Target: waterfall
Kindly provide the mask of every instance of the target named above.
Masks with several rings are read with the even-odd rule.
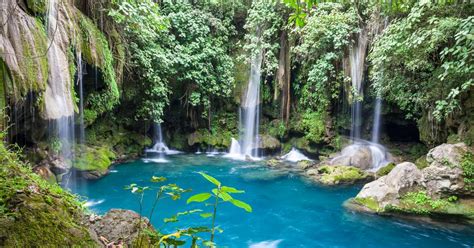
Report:
[[[84,115],[84,108],[83,77],[83,66],[82,59],[80,51],[76,56],[77,58],[77,75],[78,79],[77,83],[79,88],[79,95],[80,99],[79,104],[79,142],[82,144],[86,143],[85,142],[85,136]]]
[[[363,81],[365,60],[368,41],[367,33],[363,27],[358,35],[355,45],[351,47],[349,54],[350,68],[350,72],[352,88],[355,99],[352,99],[351,114],[351,139],[353,140],[361,138],[361,128],[362,120],[361,116],[362,108],[362,102],[360,98],[363,97]]]
[[[53,120],[52,126],[61,144],[61,155],[66,158],[72,158],[72,147],[74,139],[74,110],[72,101],[71,82],[69,72],[68,62],[66,54],[61,50],[60,43],[61,38],[58,26],[59,4],[57,0],[50,0],[47,13],[47,30],[48,40],[50,44],[47,54],[49,69],[49,73],[48,82],[45,93],[45,110],[47,119]]]
[[[154,138],[154,144],[151,148],[144,150],[148,154],[146,155],[151,154],[151,156],[144,159],[145,163],[146,162],[165,163],[169,161],[165,159],[165,155],[173,155],[182,153],[181,151],[170,149],[166,144],[163,139],[162,128],[160,123],[155,123],[153,127],[154,133],[153,140]]]
[[[244,159],[247,157],[258,159],[258,144],[259,140],[258,136],[259,132],[259,116],[260,94],[260,89],[261,67],[263,55],[263,51],[260,47],[256,54],[252,56],[249,81],[240,111],[240,142],[232,142],[228,157],[235,158]]]
[[[382,145],[378,144],[380,132],[381,99],[377,97],[374,112],[374,124],[372,132],[372,142],[367,141],[362,139],[361,131],[362,121],[362,101],[364,93],[363,91],[364,87],[363,83],[365,67],[365,60],[368,43],[368,33],[366,28],[362,27],[357,37],[355,44],[350,48],[349,55],[349,68],[346,68],[346,74],[349,74],[351,78],[351,84],[354,97],[352,100],[351,111],[351,131],[350,133],[352,144],[342,150],[339,156],[334,157],[331,161],[331,164],[343,164],[348,165],[361,166],[361,164],[353,164],[353,161],[357,161],[361,158],[361,154],[366,154],[370,153],[370,163],[366,169],[372,170],[376,170],[387,163],[387,154],[386,150]],[[362,166],[367,166],[367,163]]]
[[[377,97],[375,103],[374,115],[373,120],[372,138],[371,140],[372,142],[377,144],[379,143],[380,135],[381,114],[382,103],[382,99],[379,97]]]
[[[293,147],[290,152],[282,156],[281,159],[292,162],[298,162],[304,160],[312,161],[310,159],[300,152],[300,151]]]

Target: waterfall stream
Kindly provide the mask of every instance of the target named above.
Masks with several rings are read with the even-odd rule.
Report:
[[[164,141],[163,137],[162,128],[160,123],[155,123],[153,127],[154,133],[154,145],[150,148],[145,150],[146,154],[151,154],[151,156],[146,156],[148,157],[143,160],[146,162],[165,163],[169,161],[165,158],[165,155],[173,155],[182,153],[181,151],[175,150],[169,148]]]
[[[382,101],[378,96],[375,102],[372,135],[371,141],[363,140],[361,136],[362,116],[362,102],[364,94],[364,83],[365,60],[368,43],[368,36],[366,28],[361,28],[361,30],[357,37],[356,42],[351,48],[349,54],[349,64],[350,68],[349,72],[351,79],[351,83],[354,96],[351,107],[351,129],[350,136],[352,144],[342,150],[341,155],[332,159],[332,163],[340,163],[344,158],[348,158],[351,164],[360,153],[370,152],[370,157],[371,165],[370,170],[376,170],[387,163],[387,153],[385,148],[379,144],[381,112],[381,107]]]
[[[262,63],[263,51],[260,47],[256,54],[252,56],[249,81],[240,111],[240,141],[238,142],[233,138],[228,157],[238,159],[245,159],[247,158],[258,159],[259,156],[258,151],[258,146],[259,140],[258,136],[259,132],[259,115],[260,93],[261,67]]]

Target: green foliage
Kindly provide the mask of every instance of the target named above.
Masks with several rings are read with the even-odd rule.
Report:
[[[301,133],[304,134],[304,138],[308,141],[316,143],[320,143],[325,140],[326,120],[326,113],[316,112],[312,112],[308,110],[301,115],[298,115],[294,117],[291,123],[292,129]]]
[[[474,69],[472,58],[466,51],[472,50],[472,40],[467,34],[471,31],[474,19],[468,15],[472,12],[472,6],[466,5],[464,9],[457,6],[444,6],[428,3],[420,3],[413,8],[407,17],[399,20],[390,25],[385,31],[382,36],[377,39],[370,54],[369,58],[373,65],[371,76],[376,90],[385,95],[385,99],[396,104],[407,113],[408,118],[420,118],[420,114],[428,111],[433,113],[437,120],[443,120],[447,115],[452,114],[459,106],[462,94],[471,88]]]
[[[294,51],[297,56],[296,60],[301,64],[302,68],[294,87],[298,96],[299,102],[302,107],[320,111],[326,111],[330,105],[332,100],[339,97],[340,88],[344,83],[344,77],[341,68],[340,70],[345,49],[351,44],[351,35],[358,31],[358,26],[357,13],[353,8],[345,9],[339,4],[330,3],[320,4],[317,9],[313,10],[312,14],[307,20],[307,24],[302,28],[298,30],[298,34],[301,38],[301,43],[294,48]]]
[[[420,214],[428,214],[437,211],[442,211],[446,208],[452,204],[453,198],[450,198],[450,200],[442,199],[434,199],[427,195],[426,191],[420,191],[416,192],[409,192],[402,197],[400,201],[400,208],[406,211],[415,213]]]
[[[92,92],[86,96],[85,103],[85,113],[88,113],[85,117],[85,123],[88,124],[92,123],[98,116],[113,109],[119,101],[119,93],[113,62],[112,52],[110,48],[107,40],[103,33],[99,30],[93,22],[85,16],[79,13],[78,20],[78,24],[81,34],[78,42],[81,47],[75,48],[81,50],[81,55],[87,63],[94,66],[101,71],[102,78],[105,85],[102,89]],[[74,65],[74,61],[69,60],[70,65]]]
[[[214,236],[216,231],[222,232],[221,228],[215,225],[215,222],[218,204],[222,202],[228,202],[251,213],[252,209],[247,203],[233,198],[230,194],[240,194],[245,192],[232,187],[224,186],[215,178],[202,172],[198,173],[215,186],[210,192],[206,192],[193,195],[187,199],[187,205],[194,202],[201,203],[205,203],[206,206],[212,206],[214,211],[211,213],[207,213],[200,209],[194,209],[182,212],[179,212],[172,216],[163,219],[163,225],[155,231],[141,228],[139,230],[138,239],[135,243],[138,247],[147,246],[160,247],[163,245],[167,247],[171,246],[175,247],[184,245],[186,241],[183,237],[190,237],[192,242],[191,247],[198,247],[196,242],[200,241],[206,247],[215,247]],[[134,183],[126,186],[125,189],[138,196],[140,209],[139,213],[142,217],[143,201],[145,193],[151,191],[155,195],[148,218],[151,219],[158,209],[158,203],[165,198],[170,198],[175,201],[180,200],[182,195],[192,190],[188,189],[184,189],[175,184],[166,184],[167,178],[154,175],[151,179],[152,186],[140,186]],[[199,214],[203,219],[212,218],[212,224],[210,228],[206,227],[194,227],[180,228],[173,232],[169,233],[162,233],[162,231],[167,224],[178,222],[180,218],[192,214]],[[201,233],[211,233],[211,240],[205,240],[197,235]],[[215,200],[213,203],[206,203],[210,199]],[[141,223],[143,219],[140,219],[139,227],[142,227]]]
[[[133,68],[133,74],[137,76],[131,80],[135,83],[126,87],[126,98],[137,106],[135,118],[160,122],[163,114],[163,109],[169,102],[171,91],[173,99],[179,99],[184,106],[202,110],[201,115],[206,116],[214,98],[223,99],[230,97],[234,85],[233,72],[234,64],[228,52],[229,35],[233,32],[228,22],[215,18],[211,13],[195,8],[186,3],[164,3],[162,9],[153,1],[119,1],[109,13],[123,28],[129,44],[128,48],[131,54],[130,64]]]
[[[214,245],[214,239],[215,231],[221,230],[215,223],[218,205],[221,203],[227,202],[239,208],[241,208],[248,212],[252,212],[252,209],[250,205],[242,201],[233,198],[232,194],[240,194],[245,192],[234,188],[233,187],[223,186],[220,181],[213,177],[202,172],[198,173],[215,186],[210,192],[199,193],[188,198],[187,203],[198,202],[204,202],[206,206],[212,206],[214,212],[210,213],[202,214],[201,217],[205,218],[212,217],[211,236],[209,242]]]
[[[467,190],[474,190],[474,156],[472,153],[468,152],[463,157],[461,163],[461,167],[463,170],[463,175],[466,186],[465,186]]]
[[[278,67],[278,54],[280,46],[279,41],[279,36],[281,31],[284,27],[284,19],[283,21],[281,6],[276,2],[270,2],[263,0],[256,1],[252,1],[252,7],[248,10],[248,14],[244,28],[247,32],[245,35],[245,41],[244,50],[247,52],[245,57],[250,59],[256,56],[261,49],[263,58],[262,65],[262,74],[273,75]]]

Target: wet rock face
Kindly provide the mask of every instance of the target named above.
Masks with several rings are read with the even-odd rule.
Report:
[[[153,228],[147,218],[142,217],[137,213],[130,210],[116,209],[112,209],[103,216],[94,216],[89,219],[90,227],[91,231],[95,232],[99,240],[101,240],[105,245],[112,244],[125,244],[129,246],[136,240],[139,234],[140,230],[148,229],[153,230]]]
[[[335,165],[354,166],[364,170],[372,168],[372,158],[371,151],[369,147],[363,146],[349,146],[342,151],[340,155],[331,160],[331,165]]]

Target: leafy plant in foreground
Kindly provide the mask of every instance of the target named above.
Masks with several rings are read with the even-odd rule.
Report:
[[[176,247],[184,245],[187,242],[180,237],[191,237],[191,248],[198,248],[197,242],[203,239],[196,235],[202,233],[211,233],[210,240],[206,240],[202,242],[204,246],[211,247],[215,247],[214,239],[215,231],[223,232],[216,224],[216,216],[218,204],[224,202],[228,202],[251,213],[252,209],[247,203],[233,198],[230,194],[244,193],[244,191],[236,189],[232,187],[224,186],[215,178],[204,173],[199,172],[204,178],[215,185],[216,187],[212,189],[210,193],[207,192],[194,195],[188,198],[187,203],[196,202],[205,202],[205,206],[213,206],[213,212],[204,214],[202,209],[194,209],[176,213],[175,215],[163,219],[163,226],[157,227],[156,232],[143,227],[143,219],[141,216],[138,224],[139,228],[138,237],[134,244],[138,247],[146,246],[161,247]],[[158,187],[141,186],[134,183],[126,186],[126,189],[139,196],[139,215],[143,216],[143,203],[145,192],[155,190],[155,195],[148,218],[151,220],[156,211],[158,204],[162,199],[169,198],[173,200],[177,200],[181,199],[182,194],[191,191],[190,189],[184,189],[175,184],[165,184]],[[211,227],[202,226],[194,227],[179,228],[175,231],[170,233],[162,233],[162,229],[169,223],[179,222],[179,217],[199,213],[201,217],[206,219],[212,217],[212,222]],[[157,184],[164,183],[167,179],[164,177],[152,176],[151,182]],[[209,199],[214,200],[212,203],[206,203]]]
[[[212,218],[211,231],[211,236],[209,241],[204,242],[205,245],[210,246],[214,246],[215,231],[223,232],[216,224],[216,218],[217,210],[219,203],[227,202],[232,204],[237,207],[241,208],[248,212],[252,212],[252,209],[250,205],[242,201],[233,198],[231,194],[240,194],[246,192],[242,190],[239,190],[235,188],[222,185],[217,179],[202,172],[198,173],[210,182],[216,186],[209,192],[200,193],[192,196],[188,198],[187,203],[196,202],[204,202],[206,206],[212,206],[213,211],[209,213],[201,213],[200,216],[204,218]]]

